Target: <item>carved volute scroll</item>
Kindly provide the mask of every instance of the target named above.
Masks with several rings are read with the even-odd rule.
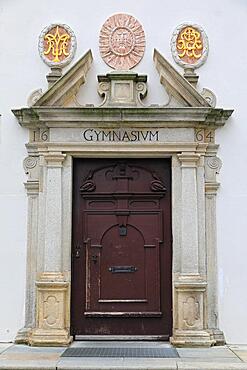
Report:
[[[94,192],[99,193],[109,193],[117,191],[120,192],[125,192],[138,193],[138,180],[144,176],[150,180],[144,182],[149,184],[145,190],[146,193],[160,193],[164,195],[166,191],[166,186],[156,173],[148,169],[143,167],[130,165],[123,161],[119,161],[113,165],[99,168],[94,171],[89,171],[89,172],[85,179],[83,179],[80,189],[80,193],[90,193]],[[107,186],[106,186],[97,180],[103,176],[106,181]],[[143,194],[143,188],[142,191]]]
[[[105,76],[98,76],[99,85],[98,86],[98,92],[100,96],[104,99],[101,106],[107,106],[112,107],[116,106],[131,107],[143,107],[141,100],[146,96],[147,92],[147,85],[146,87],[147,76],[143,75],[139,75],[133,72],[126,71],[124,72],[113,72],[109,73]]]

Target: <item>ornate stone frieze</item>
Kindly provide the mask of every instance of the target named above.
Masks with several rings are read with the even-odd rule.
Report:
[[[126,14],[115,14],[107,19],[101,28],[99,40],[99,46],[101,55],[106,64],[107,64],[114,69],[119,70],[129,70],[138,64],[144,55],[145,45],[145,35],[141,24],[133,16]]]

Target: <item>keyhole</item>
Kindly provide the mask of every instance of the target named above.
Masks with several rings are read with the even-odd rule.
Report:
[[[126,236],[127,234],[127,227],[123,225],[119,226],[119,235],[122,236]]]
[[[92,255],[92,260],[94,263],[95,265],[97,262],[97,255]]]

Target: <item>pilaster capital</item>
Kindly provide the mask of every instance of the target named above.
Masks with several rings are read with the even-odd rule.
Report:
[[[45,154],[44,153],[44,158],[47,164],[47,167],[62,167],[62,164],[66,157],[66,154],[64,154],[60,152],[49,152]]]
[[[25,188],[28,196],[37,196],[39,192],[39,181],[37,180],[29,180],[25,183],[24,184]]]
[[[220,183],[216,182],[206,182],[205,185],[205,191],[206,197],[211,198],[212,198],[212,197],[217,195],[217,190],[219,189],[220,185]]]
[[[192,152],[183,152],[180,154],[178,154],[178,157],[181,163],[181,167],[193,168],[197,167],[198,162],[200,158],[200,154],[199,154]]]

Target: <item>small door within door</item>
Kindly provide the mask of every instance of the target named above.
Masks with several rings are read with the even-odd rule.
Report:
[[[74,165],[73,220],[72,275],[71,327],[73,335],[160,335],[169,337],[171,333],[171,219],[170,198],[170,160],[136,160],[104,159],[100,160],[92,159],[75,159]]]

